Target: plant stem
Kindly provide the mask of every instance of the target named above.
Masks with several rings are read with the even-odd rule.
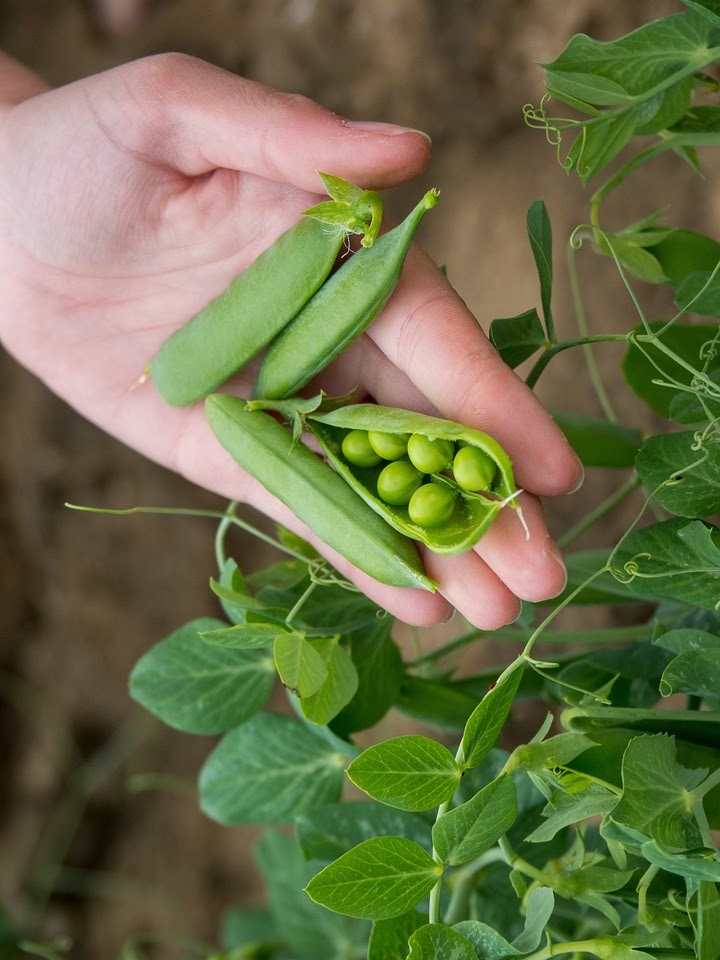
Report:
[[[642,484],[639,477],[634,471],[626,482],[598,506],[579,521],[558,539],[558,545],[562,548],[566,547],[600,520],[605,518],[611,511]]]
[[[600,334],[591,336],[582,336],[561,341],[547,348],[538,359],[526,378],[526,383],[530,388],[534,388],[541,374],[554,356],[570,348],[597,343],[619,341],[627,341],[628,337],[624,334]]]

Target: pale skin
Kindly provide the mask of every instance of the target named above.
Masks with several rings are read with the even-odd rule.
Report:
[[[580,483],[583,471],[571,449],[531,391],[500,361],[475,319],[430,259],[418,247],[412,249],[400,284],[382,314],[322,378],[323,387],[336,394],[360,387],[360,397],[446,417],[491,433],[513,458],[529,536],[513,511],[507,509],[476,549],[458,557],[442,557],[422,551],[428,574],[441,584],[437,593],[389,587],[372,580],[325,547],[223,452],[205,422],[202,407],[170,408],[162,402],[151,382],[138,383],[148,362],[164,339],[215,295],[305,210],[320,199],[319,169],[369,188],[381,189],[411,180],[427,167],[430,148],[428,137],[414,130],[372,122],[350,122],[302,97],[281,93],[189,57],[172,54],[149,58],[52,90],[11,58],[0,55],[0,336],[8,352],[84,416],[146,456],[226,498],[248,503],[303,535],[376,602],[407,623],[428,626],[447,619],[455,607],[472,625],[491,630],[516,619],[521,599],[538,601],[555,595],[565,586],[565,568],[544,522],[540,498],[568,493]],[[253,370],[236,378],[227,388],[248,397]]]

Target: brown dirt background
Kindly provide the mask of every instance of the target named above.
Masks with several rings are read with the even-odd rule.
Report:
[[[74,960],[116,958],[126,939],[143,931],[214,940],[222,912],[232,904],[263,899],[247,850],[254,832],[216,826],[198,812],[191,785],[210,741],[174,733],[149,720],[127,697],[126,675],[142,653],[181,622],[216,610],[206,584],[212,569],[212,527],[200,520],[148,516],[123,519],[89,517],[66,511],[62,503],[220,506],[214,498],[141,458],[78,417],[4,354],[0,354],[0,558],[0,899],[15,916],[42,916],[42,936],[70,935]],[[89,0],[4,0],[0,6],[0,44],[56,85],[156,51],[181,50],[279,88],[308,95],[347,117],[387,120],[425,129],[434,139],[434,159],[422,183],[394,191],[388,202],[400,212],[419,191],[436,184],[444,197],[421,241],[448,273],[484,327],[495,316],[511,316],[537,303],[537,282],[524,231],[528,203],[544,196],[556,234],[556,318],[562,336],[574,331],[562,252],[570,230],[583,219],[587,191],[558,168],[554,150],[522,123],[522,105],[540,100],[542,76],[536,62],[551,60],[576,31],[607,40],[659,15],[683,9],[671,0],[362,0],[156,0],[138,26],[120,37],[102,31]],[[668,157],[639,179],[619,203],[620,225],[670,202],[670,222],[712,233],[719,211],[713,179],[705,182]],[[590,321],[597,330],[622,330],[636,321],[609,263],[589,256],[581,261]],[[583,367],[576,356],[556,363],[538,391],[551,409],[599,413]],[[590,476],[582,496],[548,506],[553,528],[561,531],[612,488],[616,477]],[[617,370],[618,355],[607,352],[604,363],[611,393],[621,406],[629,404]],[[162,776],[162,788],[133,793],[131,776],[151,772]],[[250,566],[263,562],[254,541],[237,540],[237,550]],[[622,531],[622,520],[612,517],[601,534],[605,539]],[[178,955],[158,948],[153,958]]]

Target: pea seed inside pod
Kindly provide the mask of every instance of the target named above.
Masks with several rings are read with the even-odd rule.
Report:
[[[452,441],[441,438],[434,439],[423,434],[415,433],[410,436],[408,443],[408,456],[412,463],[423,473],[431,474],[439,473],[448,468],[454,457],[455,447]]]
[[[413,464],[406,459],[389,462],[379,474],[377,481],[377,488],[378,494],[383,501],[389,504],[399,506],[407,505],[415,492],[421,485],[423,481],[423,477]]]
[[[487,454],[475,447],[467,446],[460,448],[454,458],[452,468],[455,481],[463,489],[470,491],[486,491],[492,487],[496,474],[496,464]]]
[[[356,429],[348,432],[343,439],[341,448],[344,456],[348,462],[354,465],[367,468],[376,466],[381,463],[382,457],[371,447],[368,436],[368,431]]]
[[[407,455],[407,451],[409,436],[408,434],[398,434],[388,433],[380,431],[371,430],[367,433],[370,445],[381,458],[385,460],[392,461],[400,460]]]
[[[429,528],[442,527],[450,521],[455,509],[455,498],[451,487],[432,481],[419,487],[412,496],[408,504],[408,512],[411,520],[420,526]]]

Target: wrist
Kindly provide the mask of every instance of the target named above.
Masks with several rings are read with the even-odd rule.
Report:
[[[0,51],[0,117],[21,102],[49,89],[48,85],[35,73],[27,67],[4,52]]]

